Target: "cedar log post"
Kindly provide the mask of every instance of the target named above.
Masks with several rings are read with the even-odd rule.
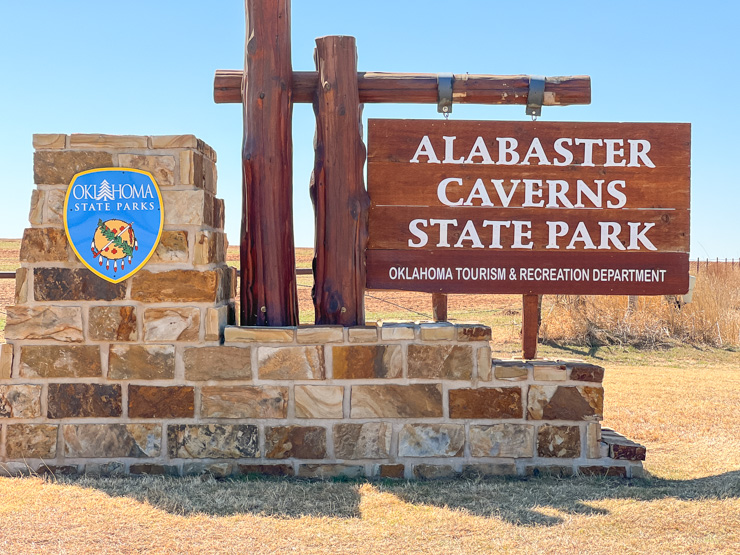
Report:
[[[315,61],[319,75],[318,86],[315,90],[314,111],[316,116],[315,163],[310,189],[315,215],[314,284],[312,294],[315,307],[315,323],[349,326],[364,325],[365,252],[368,236],[367,220],[370,201],[364,186],[363,171],[366,154],[361,128],[361,112],[356,75],[357,71],[357,52],[354,36],[329,36],[316,39]]]
[[[441,293],[432,293],[433,316],[434,322],[448,322],[448,298],[447,294]]]
[[[538,335],[540,323],[540,296],[535,294],[524,294],[523,299],[522,324],[522,351],[524,360],[532,359],[536,358],[538,343]]]
[[[241,324],[255,326],[290,326],[298,324],[298,309],[295,270],[292,203],[292,84],[290,17],[290,0],[246,0],[246,26],[245,66],[242,95],[244,102],[243,181],[243,202],[240,252],[241,274]]]

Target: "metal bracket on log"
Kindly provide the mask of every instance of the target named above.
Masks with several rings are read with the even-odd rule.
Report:
[[[531,76],[530,78],[529,91],[527,100],[526,115],[538,117],[541,116],[541,110],[544,103],[544,96],[546,80],[544,76]]]
[[[438,112],[448,115],[452,112],[454,75],[451,73],[442,73],[437,76],[438,92]]]

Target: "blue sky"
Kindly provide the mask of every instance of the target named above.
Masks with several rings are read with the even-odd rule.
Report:
[[[293,68],[312,71],[314,38],[339,33],[357,37],[360,70],[381,71],[564,75],[588,74],[593,78],[591,106],[544,108],[542,121],[591,121],[688,122],[692,124],[692,257],[740,257],[740,190],[734,167],[740,147],[740,112],[735,104],[740,78],[736,69],[740,55],[737,23],[740,11],[736,2],[704,1],[530,2],[406,0],[375,0],[371,3],[342,0],[293,0]],[[0,163],[4,196],[0,221],[0,237],[20,237],[27,224],[32,185],[32,133],[195,134],[215,148],[219,158],[219,196],[227,201],[227,230],[231,243],[238,243],[241,192],[240,159],[242,120],[240,105],[216,105],[212,99],[214,70],[243,68],[244,6],[241,0],[220,0],[208,3],[185,0],[106,2],[85,0],[16,2],[2,0],[0,27]],[[308,188],[313,159],[314,118],[310,105],[296,105],[294,116],[294,194],[296,245],[313,246],[313,218]],[[455,106],[454,119],[526,120],[523,106]],[[365,117],[438,118],[435,105],[367,105]]]

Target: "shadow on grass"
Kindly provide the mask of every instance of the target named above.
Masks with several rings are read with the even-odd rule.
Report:
[[[586,478],[561,479],[546,478],[436,481],[432,482],[401,482],[381,481],[319,482],[288,479],[253,479],[217,481],[213,479],[148,477],[140,478],[60,478],[59,483],[97,489],[112,497],[124,497],[147,503],[161,510],[180,515],[204,514],[212,516],[229,516],[249,514],[282,518],[297,518],[303,516],[349,519],[360,518],[362,497],[367,491],[363,486],[368,483],[371,492],[389,494],[410,505],[424,505],[463,511],[474,516],[499,519],[520,526],[552,526],[563,522],[564,518],[556,513],[567,515],[609,515],[608,511],[596,505],[603,500],[626,499],[646,502],[664,499],[692,500],[740,498],[740,470],[704,478],[689,480]]]

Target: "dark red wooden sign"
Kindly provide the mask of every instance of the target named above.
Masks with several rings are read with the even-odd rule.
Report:
[[[368,190],[371,201],[367,263],[367,288],[453,293],[578,294],[682,294],[688,290],[690,179],[690,124],[380,120],[370,120],[368,140]]]

